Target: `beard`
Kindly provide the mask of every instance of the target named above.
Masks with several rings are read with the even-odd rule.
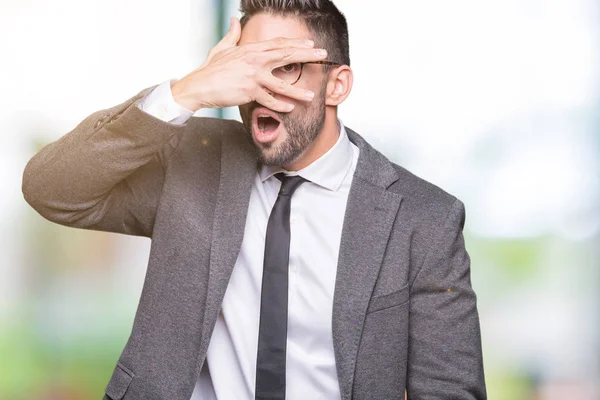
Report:
[[[262,143],[258,144],[253,140],[252,127],[252,112],[257,108],[262,106],[255,101],[239,108],[250,142],[257,151],[258,161],[262,164],[268,166],[280,166],[287,165],[299,158],[314,141],[322,130],[325,122],[326,110],[325,102],[326,92],[326,85],[323,85],[312,101],[305,105],[298,105],[289,113],[276,113],[285,129],[287,135],[282,142]],[[281,131],[279,135],[285,134]]]

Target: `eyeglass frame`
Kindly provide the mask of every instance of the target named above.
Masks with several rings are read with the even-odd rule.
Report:
[[[342,65],[342,64],[329,61],[314,61],[312,62],[300,62],[300,72],[299,76],[296,81],[295,80],[292,84],[291,82],[290,85],[294,85],[295,84],[301,79],[303,71],[303,68],[305,64],[311,64],[330,65],[332,66],[337,65]]]

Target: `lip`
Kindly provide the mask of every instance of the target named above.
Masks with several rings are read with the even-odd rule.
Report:
[[[252,111],[252,117],[253,135],[256,141],[263,143],[270,142],[275,140],[279,134],[281,127],[283,124],[281,120],[273,111],[263,107],[259,107]],[[258,126],[258,116],[268,116],[274,119],[280,123],[277,129],[270,134],[264,134],[260,133]]]

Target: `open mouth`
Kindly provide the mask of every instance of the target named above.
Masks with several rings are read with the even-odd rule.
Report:
[[[275,140],[279,134],[281,125],[281,120],[271,111],[265,108],[258,108],[253,111],[252,119],[253,117],[253,134],[256,140],[262,143],[271,142]]]

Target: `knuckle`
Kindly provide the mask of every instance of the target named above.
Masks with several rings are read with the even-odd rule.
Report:
[[[244,59],[246,62],[246,63],[254,65],[257,61],[258,55],[258,53],[254,52],[249,52],[244,55]]]
[[[252,67],[249,67],[244,69],[246,77],[251,78],[251,79],[256,77],[257,75],[258,70],[257,69]]]
[[[275,44],[279,46],[283,46],[285,42],[285,39],[282,37],[277,37],[275,40]]]
[[[254,100],[254,96],[248,93],[244,93],[242,96],[242,100],[244,104],[246,104],[252,102]]]
[[[278,91],[283,94],[287,93],[288,89],[287,83],[286,82],[282,80],[278,80],[278,84],[277,82],[278,87]]]
[[[251,82],[249,82],[244,86],[244,90],[246,93],[247,94],[251,96],[255,96],[257,87]]]
[[[241,54],[245,56],[251,53],[253,53],[257,51],[254,45],[250,44],[251,45],[244,45],[236,48],[236,50],[240,52]]]
[[[238,89],[242,96],[242,97],[246,98],[248,97],[252,97],[254,92],[253,88],[248,84],[244,84],[246,85],[241,85]]]

